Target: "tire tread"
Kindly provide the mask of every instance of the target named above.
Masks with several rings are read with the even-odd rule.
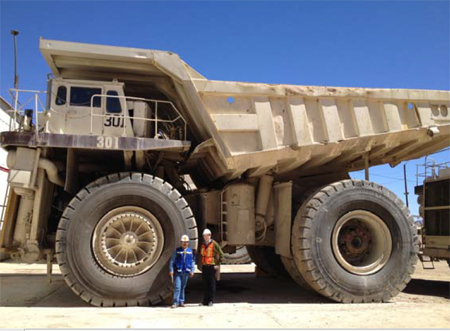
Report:
[[[197,247],[198,241],[198,231],[196,221],[193,214],[186,201],[176,189],[169,183],[157,177],[142,173],[124,172],[119,173],[110,174],[100,178],[89,184],[77,193],[69,203],[64,211],[59,223],[56,235],[55,254],[63,277],[70,288],[86,302],[95,306],[108,307],[147,305],[154,305],[159,303],[171,295],[172,291],[171,286],[165,288],[161,288],[158,294],[144,300],[129,299],[125,300],[115,299],[115,300],[100,298],[94,295],[87,290],[82,288],[75,280],[67,263],[65,251],[66,245],[67,231],[70,225],[72,216],[77,211],[77,206],[90,196],[107,185],[125,182],[143,183],[161,192],[177,207],[185,222],[189,238],[191,238],[191,247]]]
[[[366,302],[387,302],[404,289],[410,280],[415,268],[417,261],[417,254],[419,250],[417,231],[412,217],[408,209],[404,204],[393,192],[386,188],[375,183],[362,180],[350,179],[336,182],[323,187],[310,196],[302,205],[294,219],[294,225],[292,233],[292,245],[294,256],[294,263],[298,268],[299,273],[302,277],[294,277],[302,286],[303,280],[313,290],[326,297],[332,300],[345,303],[349,302],[353,303]],[[349,293],[345,293],[333,286],[333,282],[327,280],[321,276],[315,260],[311,258],[311,248],[310,243],[312,239],[312,235],[311,230],[315,221],[315,216],[324,203],[325,203],[335,195],[357,187],[363,187],[383,195],[397,204],[403,214],[408,220],[414,244],[407,269],[408,271],[394,287],[388,285],[382,294],[369,294],[362,297],[357,297]],[[326,286],[322,286],[325,282]]]

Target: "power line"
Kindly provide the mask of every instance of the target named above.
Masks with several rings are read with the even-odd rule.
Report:
[[[376,174],[370,173],[371,176],[375,176],[384,178],[391,179],[398,181],[402,181],[404,180],[403,178],[399,178],[387,176]],[[415,181],[411,180],[406,180],[409,182],[415,183]]]
[[[396,183],[400,180],[394,180],[396,181],[391,181],[383,183],[383,182],[377,184],[379,184],[385,186],[395,183]]]

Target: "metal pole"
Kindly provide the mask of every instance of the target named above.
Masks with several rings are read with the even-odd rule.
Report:
[[[14,85],[15,93],[13,101],[14,105],[14,123],[13,121],[14,132],[16,129],[16,124],[17,118],[16,114],[17,110],[18,94],[18,85],[17,64],[17,45],[16,36],[20,33],[16,30],[11,30],[11,34],[13,35],[14,43]],[[11,127],[10,125],[10,129],[11,131]]]
[[[158,136],[158,103],[159,102],[155,101],[155,137],[153,138],[158,139],[157,134]]]
[[[17,89],[18,89],[18,83],[17,66],[17,44],[16,37],[19,33],[19,31],[15,30],[11,30],[11,34],[13,35],[14,41],[14,88]]]
[[[368,153],[367,153],[364,158],[365,166],[365,180],[368,181],[369,181],[369,157]]]
[[[39,125],[38,118],[38,95],[36,92],[35,97],[35,128],[36,142],[37,144],[39,140],[38,129],[39,129],[38,126]],[[31,124],[30,125],[31,127]]]
[[[406,199],[406,206],[409,207],[408,194],[409,194],[408,191],[406,176],[406,162],[403,167],[404,169],[404,178],[405,194],[404,192]]]

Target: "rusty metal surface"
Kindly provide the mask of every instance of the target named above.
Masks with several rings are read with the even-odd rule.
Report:
[[[108,150],[128,150],[132,151],[141,150],[167,150],[181,152],[188,151],[191,143],[188,141],[183,141],[163,139],[125,137],[110,137],[90,135],[73,135],[49,133],[39,133],[37,138],[34,132],[2,132],[0,135],[1,147],[6,149],[12,146],[44,147],[63,148],[91,149]]]

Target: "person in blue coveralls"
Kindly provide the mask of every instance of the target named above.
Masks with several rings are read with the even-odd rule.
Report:
[[[181,237],[181,246],[176,249],[172,255],[169,268],[169,273],[173,280],[174,286],[174,291],[173,304],[171,308],[184,307],[185,299],[185,289],[189,278],[194,277],[195,263],[194,253],[192,249],[188,247],[189,243],[189,238],[186,234]]]

